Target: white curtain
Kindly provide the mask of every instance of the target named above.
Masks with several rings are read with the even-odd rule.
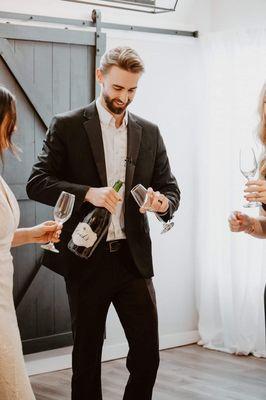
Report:
[[[201,108],[203,112],[202,123],[203,128],[198,137],[196,166],[197,182],[197,198],[195,202],[197,208],[196,231],[196,276],[197,304],[199,315],[199,331],[201,339],[199,343],[205,347],[238,354],[253,354],[260,357],[266,357],[265,340],[265,328],[263,295],[266,278],[266,240],[256,239],[242,233],[231,233],[228,227],[227,218],[232,210],[239,210],[250,215],[258,215],[259,209],[242,209],[245,179],[241,176],[238,163],[240,145],[252,143],[258,154],[261,149],[255,138],[255,132],[258,121],[257,107],[260,89],[266,80],[266,29],[209,34],[201,39],[205,74]]]

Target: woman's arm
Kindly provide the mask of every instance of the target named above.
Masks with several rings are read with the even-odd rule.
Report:
[[[54,221],[47,221],[33,227],[27,228],[20,228],[15,231],[12,242],[11,247],[15,247],[20,246],[25,244],[36,243],[45,243],[51,241],[55,243],[59,242],[59,238],[61,233],[62,225],[57,223]]]
[[[248,233],[254,237],[259,238],[266,238],[266,213],[262,206],[261,208],[260,206],[259,215],[260,213],[259,217],[255,218],[249,218],[250,220],[250,229],[249,227],[250,232],[246,232]]]
[[[249,227],[244,231],[254,237],[264,239],[266,238],[266,217],[262,216],[255,218],[250,218],[250,222]]]
[[[26,244],[32,243],[31,236],[32,236],[30,230],[32,228],[20,228],[15,231],[11,246],[14,247],[20,246]]]
[[[266,238],[266,217],[264,211],[260,209],[260,216],[256,218],[251,217],[238,211],[234,211],[230,216],[228,222],[229,220],[229,225],[232,232],[244,232],[254,237],[263,239]]]

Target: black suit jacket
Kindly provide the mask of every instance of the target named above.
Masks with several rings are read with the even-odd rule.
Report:
[[[43,148],[33,169],[27,185],[27,193],[29,198],[48,205],[54,206],[61,192],[65,191],[75,194],[76,200],[72,216],[64,225],[60,243],[57,246],[61,253],[57,254],[45,251],[43,265],[66,277],[74,270],[76,274],[89,268],[90,260],[83,260],[73,254],[67,249],[67,245],[73,231],[80,220],[93,208],[92,204],[83,201],[90,186],[95,187],[107,186],[107,179],[101,127],[95,101],[87,107],[55,116],[52,121],[44,143]],[[132,255],[136,265],[142,276],[146,278],[153,276],[151,245],[147,215],[139,213],[139,208],[130,193],[130,189],[137,183],[141,183],[146,187],[151,187],[166,195],[170,202],[169,210],[162,218],[166,221],[172,218],[174,211],[178,208],[180,197],[180,192],[175,179],[171,172],[168,159],[163,141],[157,126],[129,112],[128,125],[127,160],[125,191],[125,232]]]

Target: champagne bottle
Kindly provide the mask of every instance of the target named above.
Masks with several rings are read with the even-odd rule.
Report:
[[[106,209],[101,207],[97,207],[89,213],[77,226],[72,235],[72,237],[68,244],[68,249],[74,253],[78,256],[86,259],[90,257],[101,240],[107,234],[108,230],[111,220],[111,216],[110,212]],[[124,183],[119,180],[114,184],[113,188],[117,193]]]

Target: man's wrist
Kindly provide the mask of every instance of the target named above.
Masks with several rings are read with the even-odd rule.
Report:
[[[168,213],[169,209],[169,206],[166,211],[162,212],[157,212],[160,216],[164,216]]]
[[[91,202],[91,198],[90,194],[91,196],[91,191],[92,187],[89,187],[88,191],[86,193],[84,200],[84,202]]]

